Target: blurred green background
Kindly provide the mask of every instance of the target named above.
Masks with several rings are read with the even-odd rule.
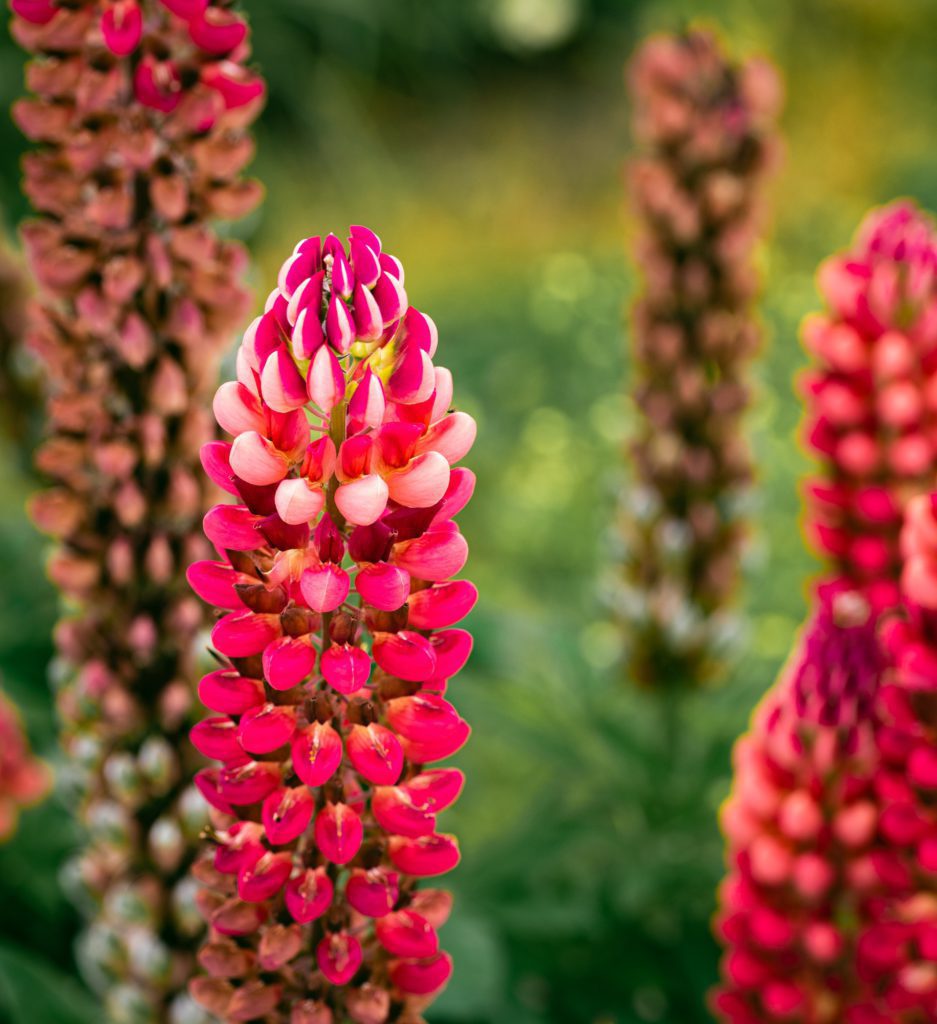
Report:
[[[729,786],[729,748],[790,647],[814,564],[799,538],[797,483],[808,465],[796,442],[799,411],[791,379],[804,360],[796,338],[798,320],[817,304],[812,271],[825,254],[844,245],[867,207],[904,193],[937,207],[937,4],[932,0],[706,0],[249,0],[256,55],[272,86],[255,168],[269,190],[264,209],[235,230],[252,245],[259,291],[299,236],[358,222],[372,225],[406,265],[409,296],[440,325],[440,360],[456,374],[456,401],[479,419],[480,438],[470,461],[480,480],[476,498],[462,518],[482,599],[472,619],[477,651],[451,693],[475,732],[461,759],[470,783],[446,825],[461,836],[464,862],[451,878],[459,908],[443,936],[458,965],[452,984],[429,1014],[435,1024],[617,1024],[706,1021],[705,994],[716,978],[717,952],[708,930],[722,858],[715,813]],[[774,233],[761,252],[767,346],[757,369],[758,398],[748,422],[760,472],[742,608],[747,625],[741,656],[724,686],[665,707],[624,684],[618,636],[602,606],[603,583],[615,569],[614,510],[627,477],[621,453],[630,418],[624,311],[636,285],[628,260],[621,168],[629,143],[622,66],[642,35],[698,18],[717,24],[735,53],[764,52],[779,64],[787,80],[786,165],[774,185]],[[75,838],[63,800],[26,814],[16,841],[0,849],[0,1022],[44,1024],[100,1021],[75,975],[71,953],[76,920],[59,890],[57,873]],[[46,679],[56,599],[43,575],[44,543],[26,522],[23,500],[34,486],[27,450],[0,441],[0,674],[26,715],[33,742],[54,761],[54,725]],[[0,203],[10,226],[25,212],[18,190],[19,135],[5,117],[0,123]],[[0,43],[0,106],[7,107],[21,90],[21,58],[5,36]]]

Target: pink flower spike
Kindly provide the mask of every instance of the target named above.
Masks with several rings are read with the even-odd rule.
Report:
[[[403,570],[384,561],[359,568],[355,582],[356,589],[364,602],[379,610],[394,611],[406,604],[410,591],[410,576]]]
[[[403,630],[395,634],[376,632],[372,649],[372,655],[377,663],[385,672],[404,680],[421,682],[433,677],[436,667],[436,656],[430,642],[420,634],[409,630]]]
[[[214,441],[203,444],[200,450],[200,457],[201,465],[212,482],[231,495],[240,498],[239,492],[230,465],[230,456],[231,444],[223,441]]]
[[[376,932],[378,940],[385,949],[394,956],[410,958],[423,958],[432,956],[438,952],[439,946],[438,937],[435,930],[423,916],[409,908],[404,908],[377,919]]]
[[[376,341],[381,338],[384,328],[382,315],[376,299],[369,289],[359,282],[355,287],[353,300],[354,318],[354,331],[357,339],[367,342]]]
[[[105,44],[112,53],[119,57],[128,56],[135,51],[142,37],[143,23],[142,14],[136,0],[117,0],[105,10],[101,17],[101,29]]]
[[[356,938],[344,932],[331,932],[324,937],[316,948],[316,960],[322,973],[330,983],[337,986],[347,984],[357,972],[361,965],[363,957],[361,946]]]
[[[407,996],[426,997],[441,990],[448,982],[451,976],[453,967],[451,958],[446,952],[441,952],[435,956],[421,961],[397,960],[392,962],[389,969],[390,979],[395,988]]]
[[[415,578],[435,582],[442,582],[459,572],[467,560],[468,548],[464,539],[458,531],[449,529],[444,525],[432,527],[420,537],[395,545],[391,560]]]
[[[286,524],[299,525],[312,522],[321,512],[325,504],[325,496],[321,487],[311,486],[307,479],[303,477],[283,479],[278,486],[275,495],[275,504],[278,515]]]
[[[402,872],[419,878],[435,876],[449,872],[459,863],[460,857],[459,847],[455,837],[443,834],[434,834],[413,839],[404,837],[392,836],[389,841],[389,852],[392,863]]]
[[[349,593],[350,583],[347,573],[334,563],[327,563],[318,567],[305,570],[300,579],[300,588],[303,598],[312,610],[322,613],[334,611],[345,601]]]
[[[411,508],[427,508],[433,506],[443,498],[449,483],[450,470],[449,465],[444,456],[435,451],[427,451],[411,460],[405,468],[388,474],[386,478],[390,498],[399,504]]]
[[[334,644],[321,655],[320,670],[327,683],[338,692],[347,695],[357,692],[367,683],[370,674],[371,662],[366,652],[360,648],[347,644],[340,645]]]
[[[328,802],[316,818],[314,832],[316,844],[321,855],[334,864],[341,865],[349,863],[356,855],[361,845],[363,837],[363,826],[360,816],[347,804]]]
[[[239,576],[227,562],[201,561],[190,564],[185,576],[193,591],[203,600],[216,607],[231,610],[243,610],[243,603],[234,588]]]
[[[379,918],[391,912],[399,897],[398,874],[382,868],[376,868],[371,870],[353,869],[346,885],[345,896],[350,906],[359,913],[372,918]]]
[[[287,909],[295,921],[300,924],[306,924],[321,917],[331,905],[334,897],[334,887],[325,869],[320,867],[316,869],[308,868],[288,882],[285,893],[285,901]]]
[[[239,897],[246,902],[261,903],[271,898],[283,888],[289,878],[292,868],[291,854],[266,852],[249,867],[245,867],[238,875],[237,888]]]
[[[228,717],[207,718],[193,726],[189,734],[191,742],[204,757],[227,762],[238,759],[244,759],[245,753],[237,738],[237,728],[234,722]]]
[[[385,327],[400,319],[407,307],[407,296],[402,282],[390,272],[385,271],[378,280],[373,290],[373,294],[378,304]]]
[[[341,366],[331,348],[323,345],[316,352],[311,362],[307,376],[307,388],[310,400],[328,416],[336,404],[345,398],[345,379]]]
[[[385,510],[389,494],[388,485],[378,473],[372,473],[355,480],[341,484],[337,489],[335,495],[336,506],[348,522],[360,526],[367,526],[377,521]]]
[[[305,380],[298,370],[292,357],[285,347],[280,347],[266,359],[261,375],[261,389],[263,400],[274,411],[284,413],[303,407],[308,399]]]
[[[217,7],[208,7],[200,14],[193,15],[188,22],[189,35],[196,46],[207,53],[218,55],[230,53],[243,43],[247,35],[247,25],[237,14]]]
[[[295,731],[296,721],[296,713],[294,708],[266,703],[262,706],[252,709],[242,716],[238,728],[238,737],[243,748],[253,754],[268,754],[278,749],[290,741]]]
[[[263,802],[261,817],[267,839],[272,845],[283,845],[292,842],[304,833],[310,824],[315,808],[315,801],[310,791],[302,785],[297,787],[283,787],[269,794]]]
[[[208,708],[221,714],[240,715],[252,708],[262,705],[265,701],[264,683],[260,680],[242,676],[235,670],[219,669],[205,675],[201,680],[198,687],[199,700]]]
[[[342,355],[348,352],[355,339],[355,326],[350,312],[341,297],[334,293],[330,300],[326,315],[325,325],[326,337],[329,344],[338,354]]]
[[[465,580],[458,580],[439,583],[410,595],[408,603],[408,626],[418,630],[427,630],[440,629],[453,625],[470,612],[477,602],[478,594],[477,588],[470,582]]]
[[[275,447],[271,441],[254,431],[248,431],[237,436],[233,442],[230,454],[230,461],[232,469],[236,475],[248,483],[261,486],[277,483],[284,478],[289,470],[289,464],[286,456]]]
[[[249,612],[231,612],[219,620],[212,629],[211,638],[212,645],[221,653],[229,657],[248,657],[262,652],[267,645],[280,636],[279,616],[260,615]]]
[[[454,412],[446,416],[433,425],[419,444],[420,450],[430,450],[440,453],[450,465],[457,463],[469,452],[476,438],[477,428],[474,418],[463,412]]]
[[[293,767],[299,777],[307,786],[317,787],[323,785],[334,775],[342,760],[342,742],[339,735],[331,725],[316,722],[301,731],[293,740],[291,750]]]
[[[403,752],[399,740],[389,729],[376,723],[367,726],[359,725],[353,726],[346,740],[346,748],[349,759],[357,772],[370,783],[380,786],[390,786],[395,784],[399,778],[403,767]]]
[[[316,352],[320,350],[325,342],[325,331],[319,316],[318,306],[311,305],[298,311],[296,323],[292,334],[291,349],[294,357],[299,360],[307,360],[312,358]]]
[[[280,691],[287,691],[298,685],[311,675],[315,667],[316,651],[308,637],[295,637],[283,636],[268,645],[263,652],[263,669],[266,680],[273,689]]]

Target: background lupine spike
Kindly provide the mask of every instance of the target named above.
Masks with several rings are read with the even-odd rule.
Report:
[[[781,104],[781,83],[772,67],[759,59],[733,65],[709,32],[692,30],[680,35],[651,37],[634,56],[628,74],[633,107],[634,136],[640,150],[630,165],[629,192],[639,220],[635,256],[643,277],[643,291],[634,307],[631,391],[640,418],[632,448],[636,478],[627,491],[621,515],[626,551],[625,579],[615,601],[626,627],[629,670],[640,682],[655,686],[701,682],[719,665],[719,653],[735,629],[727,607],[737,582],[740,545],[743,537],[742,502],[751,474],[750,455],[740,426],[750,398],[745,371],[760,341],[751,306],[757,284],[752,255],[763,221],[763,184],[780,151],[774,123]]]
[[[4,693],[0,690],[0,843],[9,839],[15,832],[20,810],[41,801],[48,793],[51,783],[51,773],[45,764],[32,754],[18,709]]]
[[[14,104],[14,119],[36,147],[24,157],[24,188],[39,216],[22,227],[26,252],[40,292],[29,342],[43,363],[48,392],[48,434],[36,462],[56,486],[35,498],[31,511],[38,526],[58,541],[47,570],[64,597],[65,613],[56,630],[58,687],[64,746],[77,786],[88,846],[70,872],[72,886],[91,919],[79,953],[85,976],[106,998],[108,1018],[116,1022],[189,1024],[203,1015],[183,991],[201,924],[187,870],[206,811],[190,781],[193,765],[187,738],[196,637],[205,613],[185,585],[184,567],[207,548],[198,527],[210,490],[197,469],[199,446],[214,434],[205,406],[215,385],[221,352],[247,311],[244,250],[214,233],[212,219],[240,217],[258,202],[259,186],[241,176],[254,148],[246,130],[262,105],[264,84],[248,67],[247,24],[227,3],[185,3],[178,0],[12,0],[14,38],[34,56],[26,71],[30,96]]]
[[[432,363],[438,337],[433,320],[408,304],[402,265],[369,229],[353,225],[347,245],[333,235],[303,239],[284,264],[262,315],[247,329],[237,358],[237,380],[222,384],[213,403],[218,422],[233,439],[203,448],[204,469],[237,503],[215,506],[204,519],[218,558],[192,564],[188,577],[195,591],[220,610],[211,638],[223,665],[203,678],[198,693],[211,714],[191,731],[194,745],[221,765],[201,771],[196,781],[212,806],[211,852],[194,868],[210,933],[198,956],[205,973],[191,983],[194,998],[223,1021],[275,1020],[299,1024],[414,1022],[451,976],[452,963],[436,934],[450,913],[450,894],[416,883],[452,870],[460,856],[456,837],[440,832],[437,816],[458,798],[464,778],[458,769],[437,765],[463,746],[471,730],[447,697],[448,684],[470,657],[472,636],[456,626],[478,597],[473,584],[457,579],[469,552],[454,519],[472,495],[475,475],[457,465],[475,441],[474,420],[451,410],[452,374]]]
[[[851,247],[823,263],[817,276],[827,311],[806,318],[802,339],[814,362],[801,383],[807,405],[806,440],[821,462],[821,473],[806,485],[808,536],[836,573],[864,591],[875,607],[886,608],[897,604],[901,561],[898,542],[904,505],[910,496],[931,490],[937,477],[937,234],[933,220],[909,201],[899,201],[867,214]]]

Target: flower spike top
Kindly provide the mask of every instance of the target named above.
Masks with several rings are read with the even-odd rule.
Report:
[[[33,756],[23,729],[18,710],[4,694],[0,691],[0,844],[10,838],[16,830],[19,811],[41,800],[48,792],[51,782],[51,773],[47,767]]]
[[[633,311],[633,396],[639,412],[639,426],[632,447],[636,479],[626,496],[622,522],[627,561],[618,603],[628,634],[626,644],[630,671],[639,682],[656,687],[701,683],[717,671],[735,624],[728,607],[736,585],[743,534],[742,505],[751,474],[751,459],[740,424],[750,401],[746,370],[761,338],[751,307],[758,284],[751,255],[764,223],[764,183],[780,152],[774,123],[782,100],[777,72],[763,60],[731,63],[712,34],[693,30],[676,36],[653,36],[639,49],[628,70],[638,152],[630,165],[629,188],[638,221],[635,254],[644,287]]]
[[[223,664],[200,681],[199,696],[212,714],[192,730],[193,743],[221,766],[203,771],[197,782],[214,809],[213,854],[196,866],[210,935],[199,956],[206,973],[192,982],[192,994],[225,1022],[272,1016],[299,1024],[414,1020],[449,978],[451,959],[440,949],[437,930],[448,916],[451,898],[441,890],[416,888],[416,880],[447,873],[460,860],[457,839],[438,830],[437,815],[456,801],[463,784],[461,771],[437,765],[464,745],[470,730],[446,695],[449,680],[466,664],[473,638],[454,625],[472,609],[477,595],[472,583],[454,579],[466,562],[467,546],[453,518],[473,494],[474,475],[457,465],[475,441],[474,420],[451,410],[453,377],[433,362],[438,337],[433,320],[408,304],[402,265],[369,229],[355,226],[345,244],[334,235],[304,239],[283,266],[264,313],[248,328],[237,356],[237,379],[221,386],[213,403],[219,424],[233,439],[205,445],[202,462],[209,476],[236,499],[211,509],[203,525],[220,558],[191,565],[192,588],[223,612],[211,636]]]
[[[867,215],[850,250],[829,259],[819,270],[819,286],[828,311],[808,317],[803,326],[804,343],[815,362],[802,381],[807,404],[806,432],[809,444],[821,461],[821,475],[807,484],[807,528],[812,541],[831,563],[834,572],[864,591],[875,608],[890,608],[899,602],[898,583],[901,562],[898,541],[904,505],[911,496],[931,489],[937,478],[937,229],[931,219],[908,201],[898,201]]]

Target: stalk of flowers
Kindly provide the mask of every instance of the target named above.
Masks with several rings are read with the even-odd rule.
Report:
[[[264,84],[248,67],[247,25],[229,4],[190,0],[11,0],[13,37],[34,56],[26,69],[30,95],[14,105],[14,119],[36,147],[24,158],[24,186],[38,216],[22,227],[26,252],[40,292],[28,342],[42,362],[47,390],[48,437],[38,451],[37,464],[55,486],[37,497],[31,510],[38,526],[58,541],[48,566],[66,607],[55,634],[63,744],[76,780],[87,845],[71,872],[74,889],[91,922],[79,952],[84,972],[106,999],[109,1019],[119,1022],[190,1022],[203,1016],[184,991],[202,924],[187,871],[206,811],[190,780],[196,766],[187,740],[197,632],[205,625],[205,613],[185,584],[184,569],[207,548],[198,524],[211,498],[198,468],[199,447],[215,433],[205,407],[216,384],[221,352],[248,309],[249,296],[240,282],[247,262],[242,246],[221,239],[210,225],[215,218],[239,218],[259,200],[259,186],[241,176],[254,148],[247,130],[262,104]]]
[[[899,601],[898,586],[901,562],[899,542],[903,508],[910,496],[932,489],[937,473],[937,231],[931,219],[907,201],[899,201],[867,214],[849,251],[834,256],[821,266],[818,283],[828,309],[805,320],[802,338],[814,362],[802,383],[807,405],[806,433],[809,445],[820,460],[820,473],[806,487],[808,535],[836,573],[864,592],[876,608],[891,608]]]
[[[884,887],[858,945],[858,969],[869,990],[877,995],[862,1004],[849,1024],[910,1024],[937,1019],[937,721],[937,494],[918,495],[908,503],[901,541],[905,560],[901,581],[904,615],[891,619],[884,628],[884,641],[895,666],[881,692],[882,720],[878,733],[878,765],[876,788],[880,809],[878,821],[879,847],[874,864]]]
[[[198,594],[224,612],[211,634],[221,665],[201,680],[198,694],[212,714],[191,731],[195,746],[221,766],[203,770],[196,781],[213,808],[212,853],[195,866],[210,934],[198,957],[206,972],[190,986],[200,1003],[224,1021],[271,1020],[302,1024],[414,1022],[451,975],[451,960],[439,945],[437,930],[450,913],[451,897],[444,890],[416,888],[418,880],[446,873],[460,860],[456,837],[438,831],[437,816],[458,798],[464,779],[459,769],[437,765],[462,747],[471,730],[447,698],[448,681],[466,665],[473,638],[455,625],[473,607],[478,593],[469,581],[453,579],[467,560],[467,545],[453,519],[473,494],[474,474],[456,466],[475,441],[475,422],[463,412],[451,412],[452,375],[432,362],[438,338],[432,319],[407,304],[403,266],[368,228],[352,226],[347,246],[334,235],[304,239],[283,266],[264,313],[249,327],[237,356],[237,379],[222,385],[213,403],[217,421],[233,439],[203,448],[204,469],[236,502],[215,506],[204,521],[220,560],[194,563],[188,577]]]
[[[643,277],[643,291],[633,311],[633,396],[640,416],[632,451],[638,476],[622,518],[628,560],[620,606],[630,633],[630,654],[634,675],[645,684],[659,684],[662,679],[700,682],[716,667],[732,621],[727,608],[737,583],[740,548],[745,530],[741,507],[751,475],[751,459],[741,426],[750,398],[745,373],[761,338],[750,307],[758,285],[752,255],[763,220],[763,185],[780,152],[774,124],[781,102],[781,86],[773,67],[758,59],[732,64],[709,32],[694,30],[675,36],[654,36],[638,51],[629,69],[635,137],[642,151],[630,164],[629,189],[638,217],[637,261]]]
[[[728,875],[721,888],[716,933],[725,947],[721,984],[713,1003],[720,1018],[733,1024],[775,1022],[872,1024],[880,1019],[853,1015],[873,996],[856,969],[857,953],[873,903],[884,893],[879,871],[877,768],[877,696],[886,664],[877,635],[877,618],[863,596],[838,584],[821,589],[819,608],[805,630],[788,666],[757,708],[749,732],[739,740],[735,752],[733,789],[721,816],[727,843]]]
[[[15,832],[20,810],[36,803],[45,797],[51,785],[51,774],[46,766],[32,755],[17,707],[0,691],[0,843],[10,839]]]

